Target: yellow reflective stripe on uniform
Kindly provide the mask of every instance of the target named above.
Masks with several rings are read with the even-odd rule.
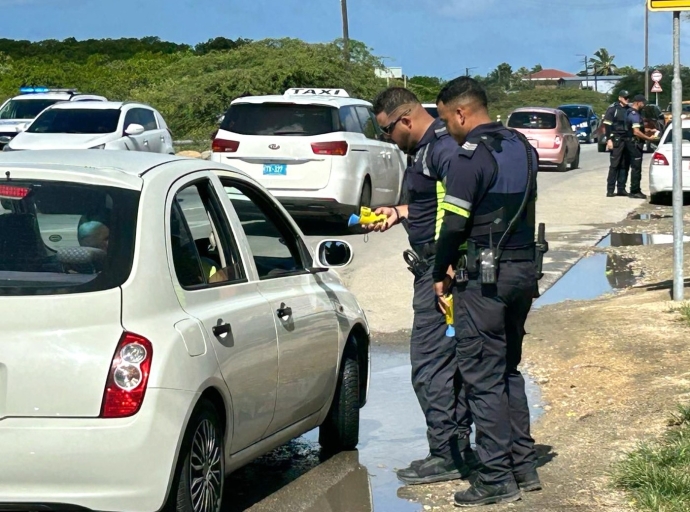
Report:
[[[441,206],[446,193],[446,191],[444,183],[440,181],[436,181],[437,205],[436,217],[435,234],[435,240],[438,240],[445,212]]]
[[[467,210],[446,202],[440,204],[440,208],[446,211],[449,211],[456,214],[464,217],[468,219],[471,213]]]
[[[641,128],[641,124],[635,123],[636,124],[632,124],[632,128],[635,129],[635,128],[639,129]]]
[[[611,121],[605,120],[603,123],[604,124],[611,125],[614,123]]]

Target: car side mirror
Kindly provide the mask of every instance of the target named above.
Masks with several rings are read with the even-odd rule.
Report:
[[[338,268],[347,266],[353,260],[353,251],[351,246],[346,241],[331,239],[326,239],[319,242],[316,248],[316,254],[319,265],[328,268]]]
[[[128,125],[126,129],[125,130],[125,134],[129,136],[135,136],[140,135],[145,132],[145,128],[141,125],[139,124],[133,123],[129,125]]]

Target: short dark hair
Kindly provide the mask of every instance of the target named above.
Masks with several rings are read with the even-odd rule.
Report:
[[[442,88],[437,97],[436,103],[442,102],[448,104],[458,100],[465,101],[469,100],[477,102],[485,108],[488,108],[488,100],[485,88],[477,81],[473,78],[465,76],[461,76],[449,82]]]
[[[403,87],[389,87],[377,95],[373,102],[373,106],[374,114],[377,115],[383,112],[390,114],[402,105],[411,104],[420,104],[420,102],[416,95],[411,91]]]

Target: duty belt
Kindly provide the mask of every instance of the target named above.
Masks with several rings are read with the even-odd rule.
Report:
[[[421,260],[426,260],[436,255],[436,243],[434,242],[423,244],[411,244],[411,248],[417,255]]]

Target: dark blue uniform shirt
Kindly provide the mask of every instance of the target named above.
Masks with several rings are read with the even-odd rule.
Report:
[[[438,237],[444,213],[441,204],[446,193],[445,181],[453,165],[458,166],[457,156],[458,144],[448,133],[444,123],[437,118],[429,128],[415,148],[412,165],[406,169],[403,187],[403,194],[402,203],[408,205],[408,217],[405,224],[411,246],[433,243]]]

